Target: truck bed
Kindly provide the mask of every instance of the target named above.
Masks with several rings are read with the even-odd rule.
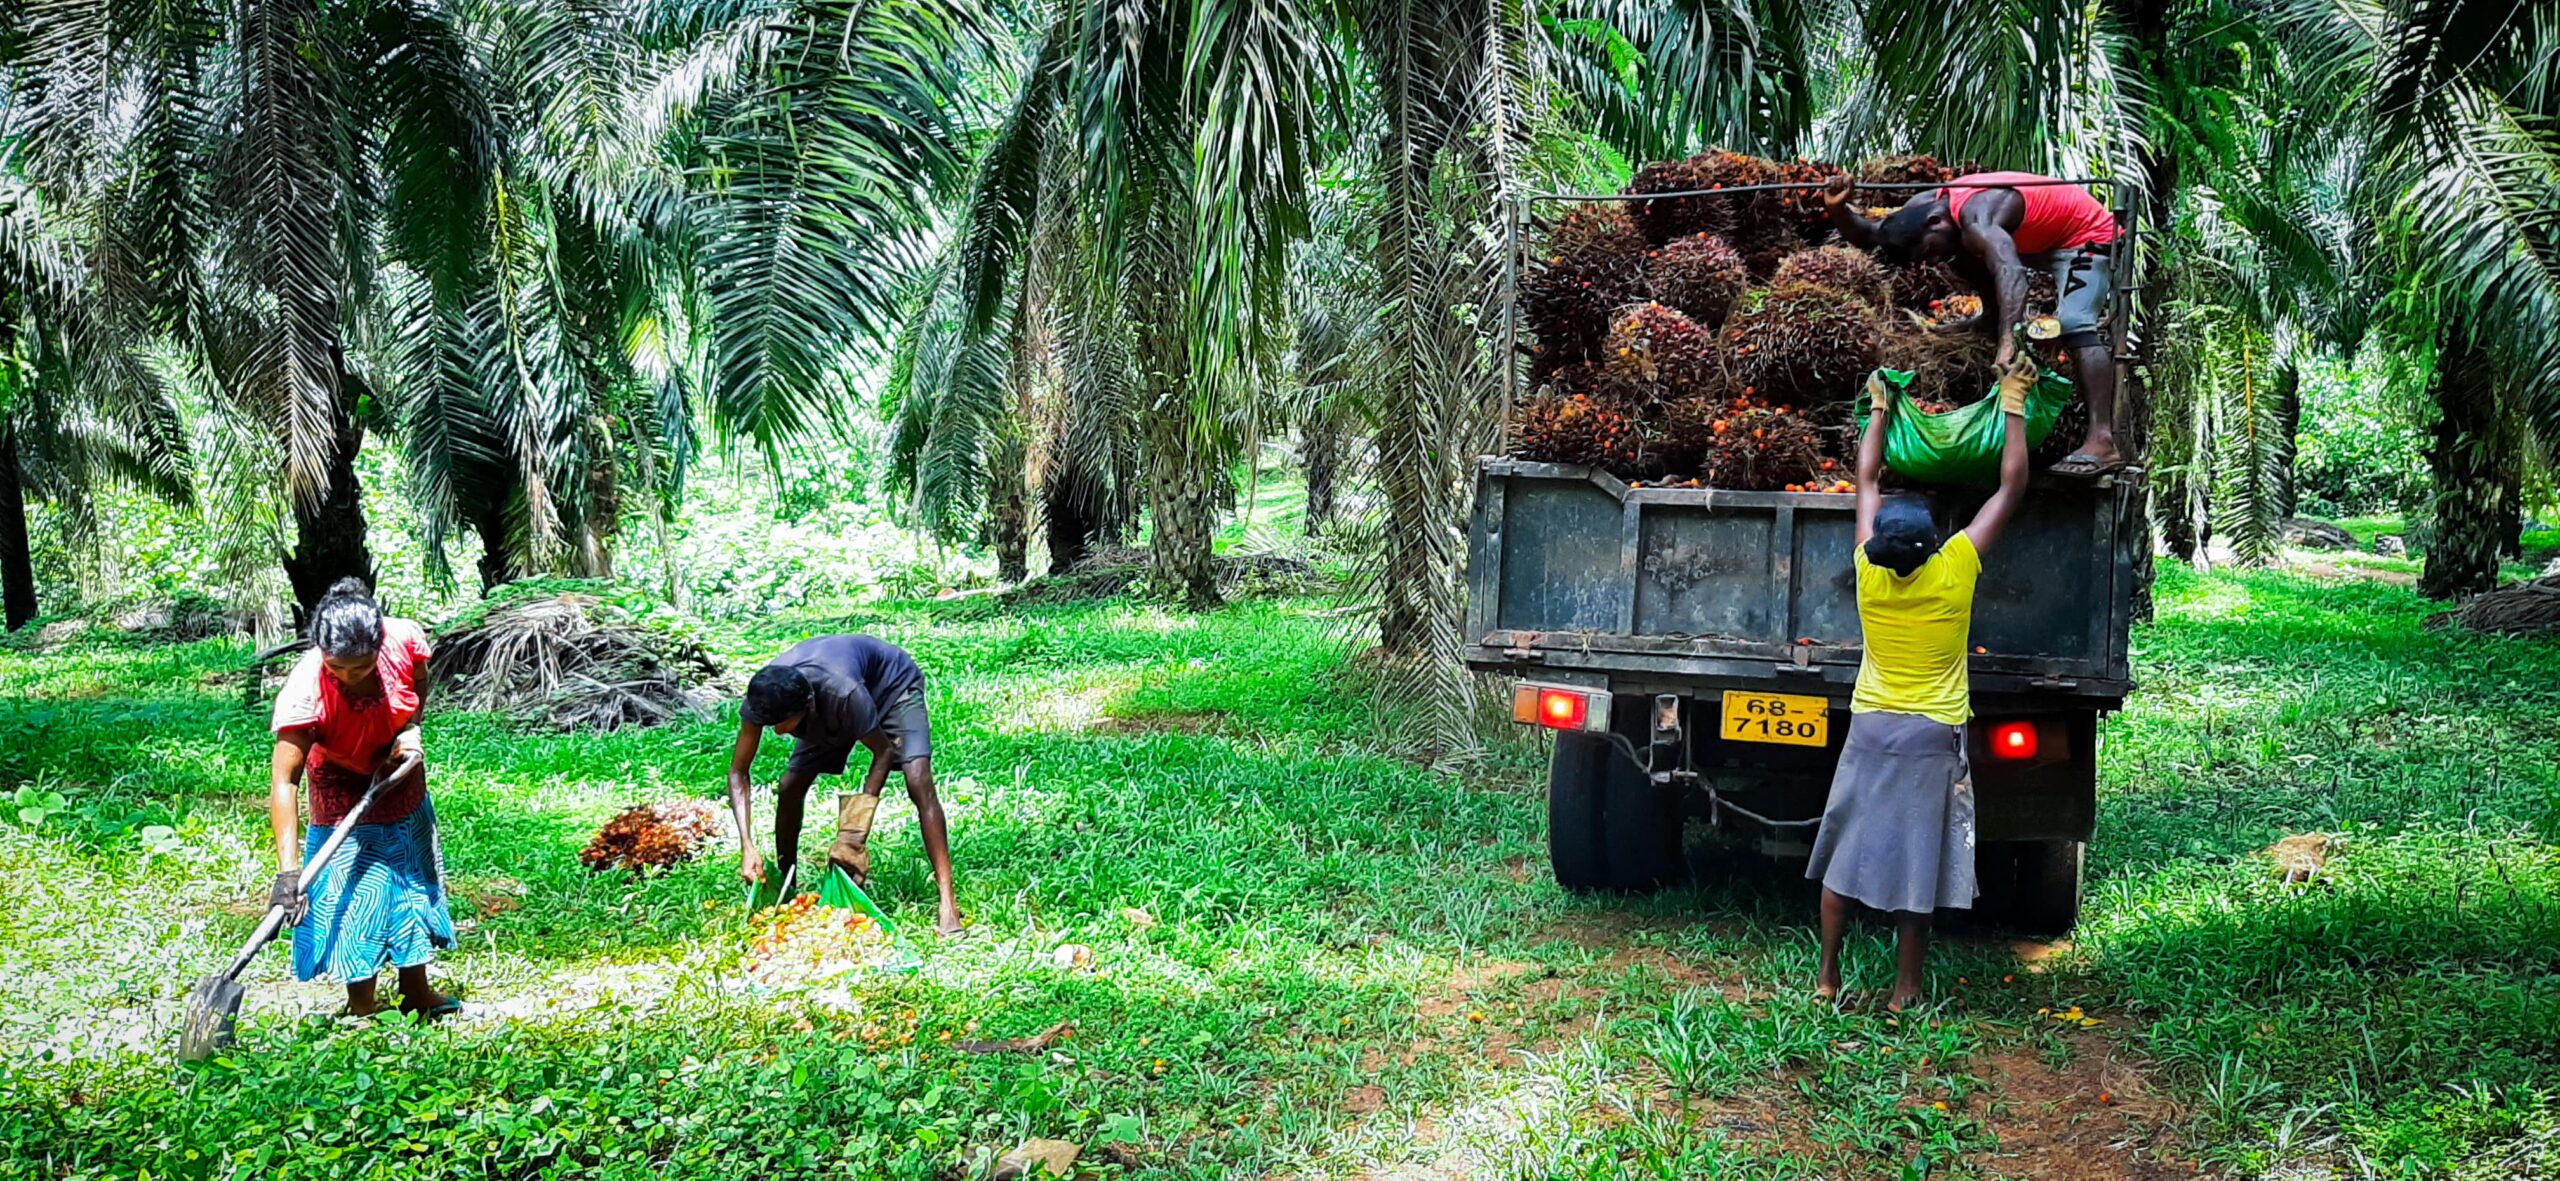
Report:
[[[1846,695],[1862,655],[1852,564],[1855,495],[1632,487],[1597,469],[1500,458],[1482,458],[1470,540],[1467,663],[1501,672],[1574,671],[1692,682],[1777,683],[1785,691]],[[1986,559],[1974,610],[1972,676],[1975,693],[2069,699],[2113,709],[2131,688],[2126,641],[2133,592],[2134,489],[2118,481],[2040,483]],[[1936,508],[1942,525],[1969,520],[1982,493],[1941,492]]]

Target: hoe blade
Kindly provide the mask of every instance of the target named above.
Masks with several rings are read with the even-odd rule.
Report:
[[[179,1060],[188,1062],[203,1061],[233,1043],[237,1017],[245,990],[236,980],[222,975],[208,975],[199,980],[189,993],[179,1047]]]

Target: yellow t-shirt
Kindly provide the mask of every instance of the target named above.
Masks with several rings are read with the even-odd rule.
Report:
[[[1980,559],[1968,535],[1959,531],[1907,578],[1871,564],[1861,546],[1855,552],[1859,610],[1864,636],[1864,654],[1852,699],[1853,713],[1892,712],[1922,715],[1950,725],[1963,725],[1970,717],[1967,642]]]

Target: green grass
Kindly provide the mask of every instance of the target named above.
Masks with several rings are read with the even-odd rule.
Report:
[[[2383,581],[2163,570],[2160,619],[2137,634],[2141,693],[2106,729],[2089,907],[2074,944],[2028,962],[1999,938],[1953,937],[1934,961],[1935,1012],[1904,1020],[1810,1005],[1810,904],[1792,871],[1710,856],[1696,885],[1645,900],[1570,898],[1545,873],[1541,795],[1512,759],[1477,774],[1435,774],[1392,755],[1328,604],[1258,601],[1197,618],[1124,602],[1002,612],[986,599],[757,622],[714,639],[743,662],[818,630],[866,629],[908,645],[925,664],[971,939],[924,945],[921,970],[809,994],[751,995],[735,982],[747,938],[731,853],[645,879],[586,874],[574,856],[595,825],[632,801],[718,793],[733,720],[595,738],[525,735],[484,717],[437,715],[427,727],[446,854],[467,934],[436,970],[512,1020],[344,1028],[298,1018],[333,990],[283,982],[279,954],[254,967],[242,1047],[214,1065],[174,1070],[167,1058],[177,999],[251,924],[222,906],[264,890],[264,714],[240,702],[235,643],[0,653],[0,787],[60,790],[74,809],[33,827],[0,823],[0,980],[0,1176],[959,1176],[1030,1134],[1079,1140],[1107,1173],[1167,1177],[1340,1175],[1412,1164],[1470,1177],[2020,1175],[2062,1156],[2110,1157],[2118,1140],[2236,1173],[2321,1162],[2392,1176],[2502,1175],[2560,1122],[2560,645],[2427,631],[2428,604]],[[908,810],[892,803],[876,846],[884,904],[921,932],[931,897]],[[2322,880],[2286,887],[2255,851],[2305,830],[2340,834]],[[944,1039],[1027,1034],[1066,1019],[1078,1029],[1052,1056],[969,1056]],[[1891,950],[1872,928],[1852,941],[1852,985],[1884,980]],[[2038,1014],[2076,1005],[2106,1024],[2086,1031]],[[175,850],[149,852],[141,827],[173,824]],[[1091,947],[1092,969],[1059,968],[1054,950]]]

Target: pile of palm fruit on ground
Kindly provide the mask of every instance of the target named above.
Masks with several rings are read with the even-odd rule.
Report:
[[[1870,371],[1881,365],[1914,373],[1908,393],[1925,411],[1938,412],[1979,400],[1993,387],[1993,340],[1980,332],[1932,332],[1979,309],[1979,297],[1944,263],[1896,265],[1836,242],[1818,186],[1844,171],[1834,164],[1785,164],[1722,150],[1638,169],[1623,201],[1589,202],[1566,212],[1533,247],[1518,290],[1531,378],[1505,432],[1512,456],[1594,466],[1635,483],[1748,490],[1850,492],[1855,444],[1852,409]],[[1863,185],[1943,182],[1958,174],[1929,156],[1870,160],[1855,175]],[[1860,187],[1850,198],[1875,218],[1900,205],[1912,190]],[[1718,189],[1804,181],[1815,187],[1745,194],[1644,198],[1648,194]],[[2037,275],[2028,300],[2031,316],[2052,305],[2050,278]]]

